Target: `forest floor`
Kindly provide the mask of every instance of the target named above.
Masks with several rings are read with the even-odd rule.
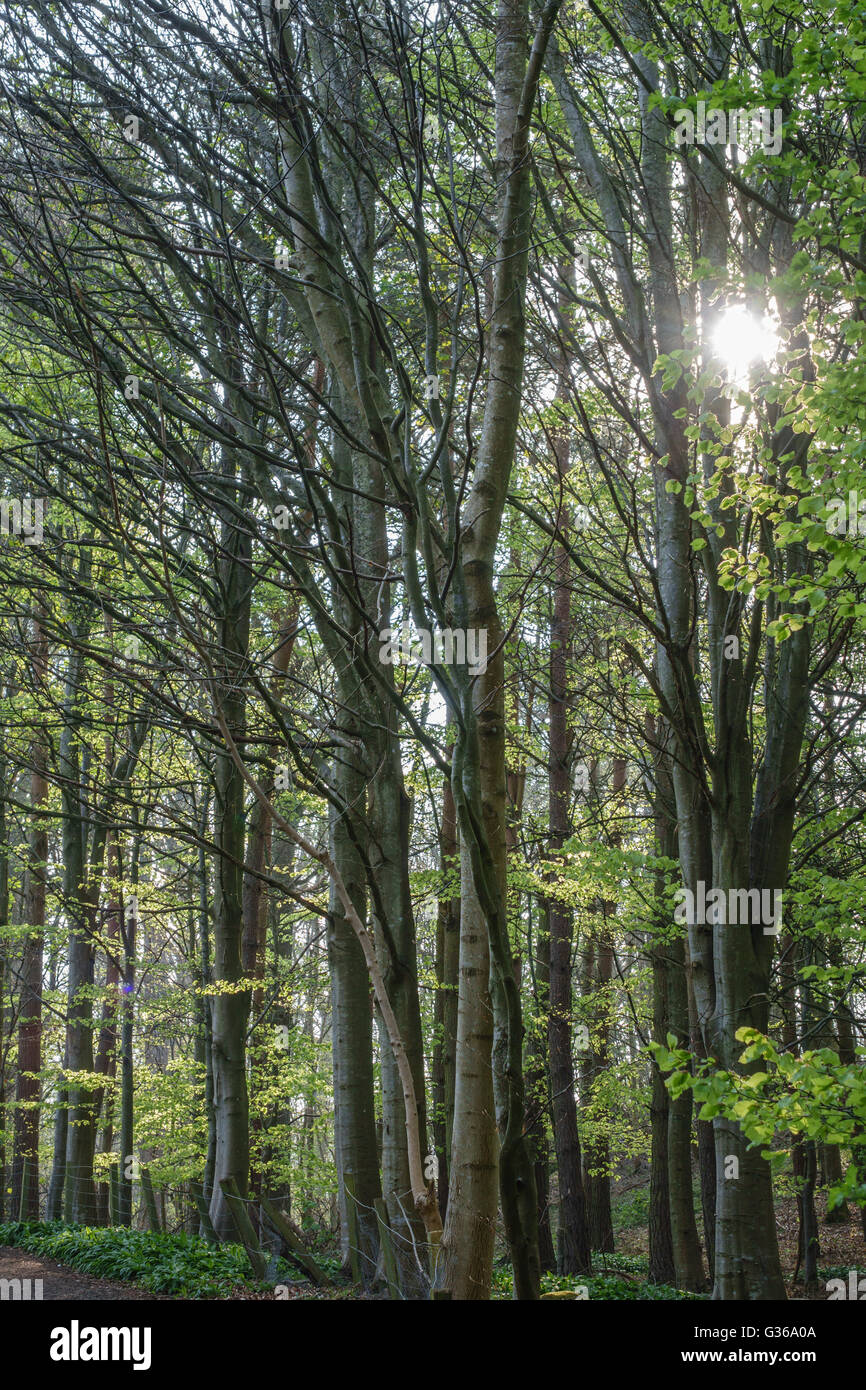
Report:
[[[858,1212],[851,1211],[851,1219],[845,1224],[827,1224],[824,1194],[817,1194],[820,1245],[818,1283],[810,1290],[792,1280],[797,1258],[797,1204],[793,1196],[776,1201],[777,1229],[783,1268],[787,1282],[789,1299],[800,1301],[827,1301],[827,1279],[846,1275],[850,1269],[866,1269],[866,1242]],[[98,1277],[16,1247],[0,1246],[0,1279],[42,1280],[42,1299],[57,1301],[187,1301],[170,1295],[154,1293],[138,1284]],[[648,1227],[630,1212],[622,1224],[617,1221],[617,1200],[614,1209],[616,1251],[611,1256],[594,1255],[595,1274],[605,1274],[608,1260],[610,1273],[618,1272],[617,1263],[646,1268],[648,1257]],[[339,1281],[325,1288],[316,1288],[306,1282],[290,1281],[276,1290],[239,1286],[222,1297],[247,1301],[300,1300],[358,1300],[358,1291],[350,1284]],[[622,1273],[621,1277],[638,1284],[646,1274]],[[364,1300],[378,1295],[361,1295]],[[7,1285],[1,1287],[7,1297]]]
[[[17,1279],[43,1280],[42,1298],[46,1301],[88,1301],[167,1300],[169,1296],[154,1293],[135,1284],[94,1277],[53,1261],[14,1247],[0,1246],[0,1280]]]
[[[801,1281],[794,1285],[792,1279],[797,1260],[798,1238],[797,1200],[793,1197],[776,1200],[776,1222],[782,1267],[786,1280],[789,1300],[827,1301],[826,1279],[866,1265],[866,1241],[858,1212],[852,1209],[849,1222],[842,1224],[826,1224],[826,1202],[823,1194],[816,1194],[820,1249],[818,1256],[819,1276],[817,1287],[808,1292]],[[648,1259],[648,1228],[643,1226],[617,1230],[615,1236],[616,1254]]]

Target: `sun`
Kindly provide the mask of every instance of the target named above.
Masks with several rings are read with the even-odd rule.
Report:
[[[777,328],[769,316],[758,317],[742,305],[731,305],[722,312],[712,333],[710,341],[712,348],[726,368],[729,379],[733,381],[748,381],[750,367],[757,362],[768,362],[775,356],[779,343]]]

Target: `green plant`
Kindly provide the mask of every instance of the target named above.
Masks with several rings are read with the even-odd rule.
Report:
[[[93,1275],[135,1282],[154,1292],[190,1299],[227,1298],[237,1286],[266,1287],[251,1280],[247,1258],[241,1246],[226,1244],[215,1248],[193,1235],[138,1231],[125,1228],[96,1228],[64,1225],[60,1223],[12,1223],[0,1224],[0,1244],[13,1245],[35,1254],[44,1255]],[[277,1276],[295,1282],[298,1273],[279,1260]]]

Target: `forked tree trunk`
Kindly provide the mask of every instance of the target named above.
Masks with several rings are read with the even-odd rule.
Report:
[[[476,468],[464,518],[460,573],[454,597],[457,626],[487,631],[488,670],[461,687],[461,727],[455,749],[453,782],[461,836],[462,886],[457,1071],[449,1208],[442,1244],[443,1282],[455,1298],[489,1298],[496,1204],[495,1185],[496,1135],[491,1123],[493,1091],[501,1140],[499,1174],[504,1223],[513,1262],[516,1298],[538,1298],[540,1287],[536,1193],[530,1148],[526,1138],[522,1017],[507,930],[505,830],[506,825],[503,634],[496,607],[492,568],[516,444],[525,352],[524,306],[529,246],[529,134],[532,110],[546,47],[560,5],[546,4],[527,64],[528,4],[523,0],[499,0],[497,15],[495,99],[499,196],[498,241],[489,345],[488,386]],[[490,992],[484,987],[489,968]]]

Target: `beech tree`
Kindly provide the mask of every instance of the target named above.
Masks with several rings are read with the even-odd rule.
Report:
[[[270,1203],[373,1294],[486,1300],[500,1290],[499,1240],[516,1299],[593,1287],[600,1255],[615,1261],[628,1165],[648,1164],[647,1278],[730,1302],[788,1297],[776,1210],[789,1196],[762,1151],[776,1134],[794,1187],[805,1281],[816,1285],[819,1212],[841,1223],[864,1198],[860,1054],[863,997],[857,880],[863,800],[862,339],[862,101],[855,56],[864,18],[851,8],[843,35],[829,5],[668,10],[651,0],[602,5],[230,0],[209,15],[186,0],[37,0],[10,13],[0,52],[0,465],[3,483],[0,754],[0,1122],[6,1215],[83,1225],[167,1222],[228,1244],[245,1210],[256,1241],[296,1254]],[[778,1092],[802,1090],[787,1119]]]

